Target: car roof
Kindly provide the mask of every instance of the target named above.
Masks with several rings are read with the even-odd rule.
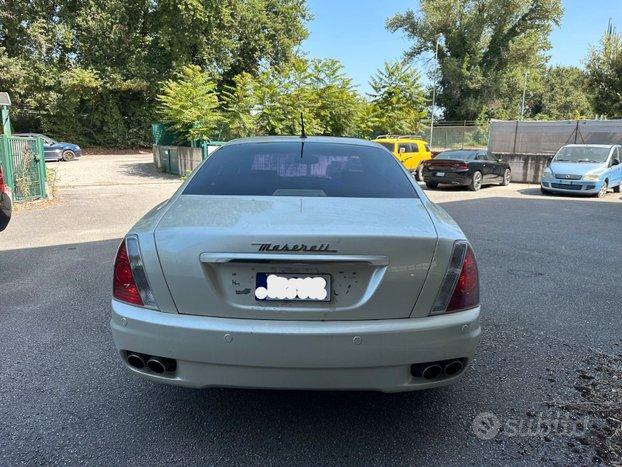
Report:
[[[345,137],[319,136],[309,136],[305,138],[301,138],[300,136],[260,136],[258,137],[240,138],[229,141],[224,145],[261,143],[289,143],[294,142],[303,143],[320,143],[343,144],[366,146],[378,147],[377,143],[370,141],[357,138]]]
[[[474,148],[466,148],[462,149],[452,149],[446,150],[439,152],[439,154],[443,153],[454,152],[479,152],[486,151],[487,153],[487,148],[478,148],[480,149]]]
[[[616,146],[619,144],[591,144],[585,143],[587,144],[569,144],[562,146],[565,147],[597,147],[610,148],[614,146]]]
[[[380,141],[395,142],[421,142],[427,144],[426,140],[415,138],[399,137],[388,137],[384,138],[377,138],[373,140],[378,142]]]

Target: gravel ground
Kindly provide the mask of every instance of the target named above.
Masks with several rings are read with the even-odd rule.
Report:
[[[159,385],[133,377],[122,366],[115,353],[108,326],[112,260],[120,237],[146,210],[172,194],[179,184],[178,178],[155,172],[149,154],[114,156],[86,156],[77,162],[57,164],[60,201],[51,207],[19,211],[6,231],[0,234],[0,368],[0,465],[84,463],[115,465],[203,464],[207,463],[308,464],[584,464],[621,461],[622,321],[620,317],[620,280],[622,273],[618,252],[622,233],[621,195],[610,193],[605,200],[539,196],[536,186],[489,187],[476,194],[449,188],[427,193],[456,219],[474,244],[481,271],[484,333],[474,365],[458,386],[406,394],[271,391],[214,389],[200,391]]]

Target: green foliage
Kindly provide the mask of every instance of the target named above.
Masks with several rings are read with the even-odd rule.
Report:
[[[226,122],[226,133],[228,137],[239,137],[260,134],[292,135],[301,132],[299,118],[301,111],[304,116],[306,133],[317,135],[348,135],[356,133],[358,111],[362,103],[349,78],[344,74],[342,65],[337,60],[307,60],[301,57],[297,57],[287,64],[268,68],[255,78],[248,74],[238,75],[234,80],[234,84],[226,88],[222,95],[224,114]]]
[[[296,47],[307,37],[306,22],[311,17],[303,0],[109,0],[105,1],[89,0],[0,0],[0,89],[9,91],[13,101],[12,116],[16,131],[47,131],[51,136],[85,145],[99,145],[122,147],[150,144],[149,125],[156,119],[157,95],[161,82],[175,77],[176,72],[188,65],[195,65],[212,73],[219,89],[233,84],[236,76],[246,72],[256,77],[262,66],[278,66],[292,59]]]
[[[197,66],[192,65],[183,67],[180,72],[176,75],[176,79],[167,80],[163,85],[161,94],[156,97],[160,106],[158,113],[161,119],[175,132],[186,137],[190,140],[208,139],[222,119],[218,111],[219,104],[216,92],[216,84],[209,74],[203,71]]]
[[[378,71],[372,78],[370,84],[373,91],[371,95],[376,120],[375,129],[380,133],[403,134],[412,134],[419,130],[420,121],[427,116],[425,94],[420,81],[420,75],[404,62],[399,61],[392,63],[385,62],[383,69]]]
[[[594,91],[594,108],[598,114],[610,117],[622,118],[622,35],[616,32],[611,23],[597,47],[591,49],[587,63],[587,70],[591,87]]]
[[[567,67],[558,66],[549,68],[534,87],[536,92],[527,100],[529,108],[528,116],[538,119],[554,119],[556,120],[593,118],[591,99],[587,84],[587,77],[584,71],[576,67]]]
[[[514,84],[525,71],[535,72],[543,66],[548,58],[543,53],[550,48],[548,37],[553,25],[558,25],[562,13],[561,0],[421,0],[419,14],[410,9],[387,20],[387,28],[392,31],[402,31],[414,42],[406,57],[411,58],[434,53],[436,42],[439,37],[438,58],[439,67],[433,78],[439,82],[438,104],[444,108],[444,117],[448,120],[472,120],[484,116],[497,116],[496,109],[510,107],[505,99],[511,89],[517,94]]]

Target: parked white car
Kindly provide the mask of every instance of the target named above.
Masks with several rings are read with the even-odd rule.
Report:
[[[319,137],[267,137],[232,141],[212,153],[169,200],[150,211],[130,231],[120,245],[115,264],[111,324],[114,341],[122,359],[130,370],[151,380],[194,387],[219,386],[267,388],[405,391],[444,385],[459,379],[472,359],[480,331],[479,278],[474,252],[463,233],[447,213],[429,201],[410,175],[393,156],[376,143],[354,139]]]

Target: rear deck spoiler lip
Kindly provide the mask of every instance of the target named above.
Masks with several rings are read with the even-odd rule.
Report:
[[[298,263],[302,262],[327,263],[363,263],[375,266],[389,266],[389,257],[380,255],[343,255],[311,254],[276,254],[254,253],[217,253],[205,252],[200,254],[199,260],[203,263],[213,264],[233,262],[254,263],[261,262],[287,262]]]

